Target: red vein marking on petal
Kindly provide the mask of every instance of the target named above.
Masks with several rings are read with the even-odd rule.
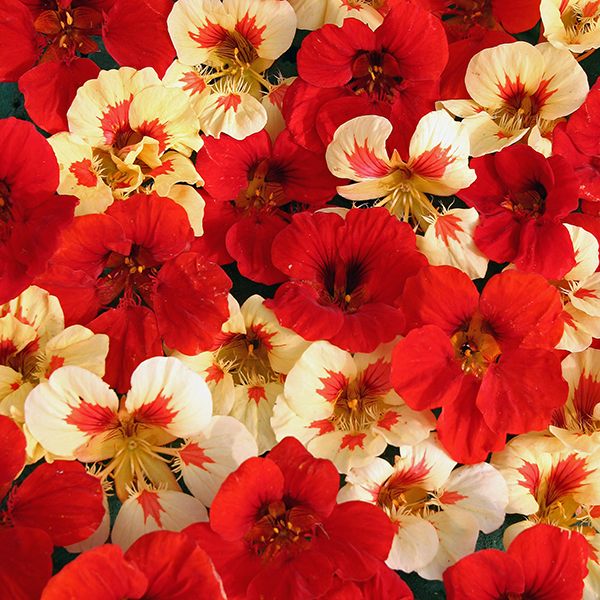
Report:
[[[318,390],[316,392],[328,401],[333,403],[336,402],[342,390],[343,390],[348,386],[349,380],[342,372],[335,372],[330,370],[326,370],[327,375],[329,376],[320,378],[320,380],[323,384],[324,387]]]
[[[548,478],[546,497],[546,504],[547,506],[569,494],[573,493],[579,489],[591,471],[586,468],[587,464],[584,457],[578,457],[574,455],[570,455],[564,459],[560,460],[552,468]]]
[[[525,478],[516,482],[523,487],[529,490],[532,495],[536,498],[540,483],[540,471],[537,464],[525,462],[517,471]]]
[[[437,499],[442,503],[448,505],[454,504],[459,501],[467,497],[459,493],[451,490],[447,490]]]
[[[170,159],[166,159],[162,164],[150,171],[149,176],[155,178],[159,176],[168,174],[174,172],[173,163],[174,161]]]
[[[574,391],[573,404],[579,421],[584,423],[593,421],[593,414],[595,406],[600,402],[600,382],[582,373]]]
[[[409,166],[413,173],[426,178],[437,179],[443,176],[448,166],[456,160],[456,157],[450,155],[451,147],[442,148],[439,144],[437,146],[425,151],[413,160],[410,161]]]
[[[391,363],[386,361],[382,357],[375,362],[369,364],[363,372],[359,374],[358,383],[361,393],[361,397],[376,397],[386,395],[391,389],[390,375],[391,369]]]
[[[13,341],[9,339],[0,340],[0,364],[3,365],[7,364],[8,358],[17,352],[17,349]]]
[[[179,455],[182,462],[187,465],[192,465],[206,471],[209,470],[203,465],[215,462],[210,456],[206,455],[203,448],[199,446],[196,442],[190,442],[179,451]]]
[[[64,365],[65,360],[63,357],[52,355],[49,362],[48,366],[45,372],[45,378],[49,378],[52,373],[57,369]]]
[[[513,82],[505,72],[505,80],[504,85],[497,81],[497,89],[499,97],[507,104],[516,108],[520,107],[524,98],[527,96],[525,85],[520,79],[518,74]]]
[[[555,94],[557,90],[556,88],[552,89],[549,89],[549,86],[553,78],[549,78],[551,79],[541,81],[536,91],[532,97],[532,104],[534,108],[534,112],[537,113],[548,102],[549,98]]]
[[[126,100],[122,101],[113,106],[109,106],[106,111],[104,111],[100,117],[100,122],[104,137],[105,143],[109,146],[121,146],[125,145],[123,141],[133,133],[129,123],[129,109],[133,96]]]
[[[254,16],[250,17],[247,12],[235,25],[235,30],[245,38],[255,49],[260,47],[261,44],[264,40],[263,34],[266,28],[266,24],[261,27],[256,27],[256,17]]]
[[[399,421],[399,417],[397,413],[393,410],[389,410],[381,417],[377,423],[377,426],[389,431]]]
[[[72,406],[70,414],[65,418],[65,422],[76,427],[81,431],[90,435],[97,435],[118,427],[119,422],[117,415],[111,408],[94,403],[88,402],[80,397],[80,403],[76,406]]]
[[[149,425],[164,427],[170,424],[174,419],[177,414],[177,410],[172,410],[168,405],[172,398],[171,396],[164,396],[160,392],[152,402],[145,403],[134,412],[135,421]]]
[[[189,37],[194,41],[198,43],[201,48],[214,48],[218,46],[226,39],[228,34],[227,30],[220,25],[207,20],[204,26],[198,27],[197,33],[192,32],[188,32]]]
[[[356,140],[354,140],[354,147],[351,152],[343,152],[350,166],[359,178],[380,178],[390,173],[390,167],[386,161],[376,156],[373,150],[364,142],[364,146],[359,146]]]
[[[140,135],[149,137],[159,142],[159,152],[162,153],[166,149],[169,138],[165,124],[161,123],[157,117],[151,121],[144,121],[138,126],[137,130]]]
[[[219,365],[212,363],[206,370],[207,375],[206,377],[206,381],[214,381],[217,383],[224,379],[224,373]]]
[[[275,332],[268,332],[263,324],[258,324],[250,325],[250,335],[246,336],[250,338],[255,337],[258,342],[268,351],[271,351],[274,347],[273,342],[272,344],[271,339],[275,336]]]
[[[460,241],[458,235],[459,232],[463,232],[460,219],[457,215],[450,214],[446,214],[439,217],[436,221],[434,227],[435,227],[434,231],[437,237],[441,238],[444,244],[448,246],[450,240]]]
[[[185,84],[182,89],[189,92],[193,95],[202,93],[207,87],[207,85],[204,79],[201,75],[194,71],[190,71],[183,74],[179,79],[180,82]]]
[[[261,400],[267,400],[266,393],[264,387],[260,387],[256,386],[257,387],[252,387],[248,388],[248,397],[252,400],[257,404],[259,404]]]
[[[221,96],[218,98],[216,103],[217,107],[223,107],[225,112],[232,108],[234,112],[237,112],[238,107],[242,100],[238,94],[227,94],[229,95]]]
[[[282,83],[273,89],[267,96],[268,99],[271,104],[280,108],[282,108],[285,95],[290,85],[285,83]]]
[[[332,422],[328,419],[320,419],[322,420],[317,420],[310,423],[309,428],[319,429],[317,435],[323,435],[330,432],[334,431],[335,428]]]
[[[582,299],[587,298],[593,298],[598,299],[599,297],[596,292],[595,290],[590,290],[582,287],[575,291],[573,295],[578,298]]]
[[[356,434],[347,434],[343,437],[340,445],[340,449],[347,448],[352,451],[357,447],[364,448],[364,440],[367,434],[363,433]]]
[[[94,172],[92,163],[90,159],[86,158],[80,161],[73,162],[69,168],[69,172],[73,174],[77,180],[78,184],[85,187],[95,187],[98,180],[96,173]]]
[[[158,497],[158,493],[153,491],[143,489],[136,499],[142,509],[144,518],[144,524],[146,523],[149,517],[152,517],[161,529],[163,526],[161,520],[161,512],[164,512]]]
[[[415,486],[423,482],[430,472],[430,468],[426,462],[426,457],[423,457],[419,462],[415,463],[414,458],[412,463],[404,467],[399,471],[390,476],[386,484],[386,489],[400,492],[405,489]]]

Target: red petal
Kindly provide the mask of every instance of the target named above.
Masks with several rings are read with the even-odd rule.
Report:
[[[540,4],[538,0],[511,0],[509,5],[503,0],[492,0],[492,10],[495,17],[509,33],[518,33],[526,31],[533,28],[540,19]]]
[[[163,77],[166,70],[171,64],[176,54],[167,29],[166,19],[173,6],[171,0],[115,0],[113,7],[106,15],[103,30],[103,38],[106,48],[113,58],[122,66],[128,66],[138,69],[150,66],[156,70],[159,77]]]
[[[38,46],[32,16],[28,9],[19,0],[4,0],[0,17],[0,69],[0,82],[14,82],[24,73],[35,65],[39,54]]]
[[[524,575],[524,596],[549,600],[580,600],[583,593],[583,579],[587,575],[588,545],[584,537],[579,533],[544,524],[540,524],[524,531],[515,538],[508,550],[507,554],[521,564]]]
[[[64,566],[61,571],[52,577],[42,595],[41,600],[64,600],[68,598],[79,598],[85,589],[85,600],[120,600],[124,598],[137,599],[144,598],[148,583],[144,574],[133,564],[124,559],[121,548],[114,545],[103,545],[81,554],[73,561]]]
[[[148,587],[145,596],[175,600],[191,600],[197,597],[198,591],[202,590],[202,598],[208,600],[225,600],[219,577],[212,562],[206,552],[194,543],[191,538],[184,533],[165,531],[157,531],[143,536],[136,541],[125,554],[126,560],[135,565],[148,578]]]
[[[590,156],[600,155],[600,141],[597,137],[596,132],[600,126],[600,86],[597,82],[590,91],[583,105],[574,113],[570,117],[566,126],[566,131],[577,147],[579,151]]]
[[[489,549],[476,552],[463,558],[445,571],[443,577],[447,600],[496,600],[504,598],[513,593],[517,599],[524,590],[524,583],[523,570],[518,562],[509,555],[495,549]]]
[[[102,488],[99,480],[88,474],[80,463],[76,462],[57,461],[51,464],[46,463],[39,465],[11,495],[8,504],[8,518],[16,525],[41,529],[49,535],[55,545],[64,546],[76,543],[90,536],[99,526],[105,513]]]
[[[302,445],[296,438],[288,437],[277,444],[268,454],[268,458],[277,464],[283,474],[285,482],[285,495],[293,501],[295,505],[301,505],[316,513],[323,518],[330,514],[336,503],[336,498],[339,486],[339,474],[333,463],[328,460],[314,458]]]
[[[25,527],[0,527],[0,588],[6,600],[38,600],[45,585],[52,573],[52,557],[53,545],[48,535],[39,529],[32,529]]]
[[[394,349],[392,358],[391,381],[394,388],[407,404],[415,410],[423,410],[441,406],[453,401],[460,387],[463,374],[448,336],[436,326],[428,325],[412,331],[404,338],[400,340]]]
[[[26,438],[18,426],[8,417],[0,415],[0,439],[2,442],[0,445],[0,500],[2,499],[25,464],[26,456]]]
[[[106,361],[106,373],[104,378],[118,393],[124,393],[129,389],[131,374],[140,363],[150,357],[163,355],[163,349],[155,315],[146,307],[127,303],[123,303],[118,308],[110,309],[99,316],[88,324],[89,328],[96,333],[105,333],[110,337],[109,351]]]
[[[153,305],[160,331],[166,345],[189,355],[193,355],[212,346],[215,338],[229,314],[227,296],[231,286],[231,281],[220,267],[207,261],[197,253],[187,252],[167,262],[159,271],[153,297]]]
[[[375,576],[360,585],[363,595],[361,599],[373,598],[403,600],[413,600],[414,596],[411,590],[398,574],[384,564],[381,564]],[[340,596],[338,600],[351,600],[344,597]]]
[[[20,77],[19,82],[19,88],[25,99],[25,107],[32,120],[41,128],[50,133],[69,130],[66,114],[74,99],[77,91],[86,81],[96,78],[100,71],[99,67],[89,59],[76,57],[68,64],[61,61],[48,61],[38,65]]]
[[[261,458],[250,458],[226,478],[214,499],[210,513],[210,524],[212,529],[226,540],[237,540],[243,537],[257,520],[262,516],[261,512],[269,503],[279,501],[283,498],[284,490],[284,477],[278,466],[272,460]]]

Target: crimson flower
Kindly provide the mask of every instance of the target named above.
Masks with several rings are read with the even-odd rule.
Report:
[[[265,302],[275,313],[280,323],[308,340],[326,340],[343,349],[352,352],[372,352],[380,343],[389,342],[403,330],[404,317],[397,305],[406,279],[427,263],[425,257],[416,250],[416,236],[408,224],[400,222],[384,208],[351,209],[344,218],[336,213],[302,213],[294,216],[291,224],[273,240],[272,257],[274,265],[291,278],[277,289],[274,299]]]
[[[518,535],[505,553],[495,549],[482,550],[463,558],[444,572],[444,583],[448,600],[506,600],[581,600],[583,592],[589,551],[587,542],[581,534],[539,523]]]
[[[345,19],[341,27],[328,24],[309,34],[304,40],[297,56],[299,76],[290,87],[284,99],[283,112],[288,127],[298,143],[311,150],[318,151],[329,142],[338,126],[356,116],[374,114],[402,119],[408,140],[420,117],[433,108],[433,103],[437,98],[440,76],[448,59],[446,38],[441,22],[424,9],[406,0],[398,0],[375,31],[357,19]]]
[[[567,229],[562,222],[566,216],[578,207],[577,181],[572,169],[563,158],[556,156],[546,158],[527,145],[520,144],[508,147],[497,153],[473,159],[471,163],[477,174],[477,180],[468,188],[458,193],[459,197],[479,212],[481,221],[475,232],[474,240],[479,249],[492,260],[498,262],[513,262],[520,270],[539,273],[547,278],[559,279],[575,266],[575,256],[572,242]]]
[[[337,179],[331,175],[322,154],[309,152],[294,142],[288,131],[281,132],[273,144],[265,129],[240,141],[223,134],[220,138],[205,137],[203,147],[197,154],[196,167],[204,182],[204,189],[220,206],[207,202],[207,213],[213,208],[214,219],[207,215],[212,229],[224,233],[226,248],[231,260],[236,260],[241,274],[253,280],[266,284],[273,284],[284,280],[286,276],[274,266],[271,260],[271,246],[273,238],[291,221],[292,214],[303,210],[320,208],[335,195]],[[213,253],[222,242],[216,241],[208,251]]]
[[[489,452],[500,450],[504,445],[507,433],[516,434],[547,428],[554,410],[566,402],[568,386],[562,377],[559,356],[553,349],[560,339],[564,325],[561,317],[562,305],[558,291],[539,275],[507,271],[491,278],[480,295],[467,275],[454,267],[427,267],[407,281],[402,300],[409,325],[409,333],[394,349],[392,365],[392,385],[410,408],[420,410],[443,407],[437,425],[440,440],[454,460],[464,463],[476,463],[484,460]]]
[[[340,478],[331,461],[313,458],[295,438],[285,438],[264,458],[249,458],[225,480],[211,505],[210,522],[192,525],[185,530],[209,554],[222,578],[228,597],[252,600],[310,600],[328,597],[347,582],[358,586],[369,585],[385,587],[388,575],[382,574],[393,536],[393,525],[378,508],[359,501],[335,504]],[[397,586],[405,592],[397,598],[413,598],[408,589],[401,583]]]
[[[55,194],[59,181],[59,168],[51,147],[31,123],[10,118],[0,121],[0,304],[8,301],[22,292],[46,266],[48,260],[55,250],[61,232],[72,220],[77,199],[71,196],[59,196]]]
[[[61,243],[46,272],[36,282],[59,298],[68,324],[78,323],[86,324],[97,333],[106,333],[110,338],[106,380],[118,391],[127,390],[131,373],[140,361],[162,353],[161,339],[169,347],[191,355],[210,347],[228,315],[227,295],[232,283],[219,266],[205,260],[199,253],[189,251],[194,238],[185,209],[169,199],[152,194],[137,194],[114,204],[103,214],[77,217],[70,228],[64,232]]]
[[[168,531],[157,531],[142,536],[124,554],[119,546],[107,544],[83,553],[50,579],[41,596],[41,600],[60,600],[77,597],[84,588],[87,600],[119,600],[123,598],[163,600],[192,600],[199,598],[206,600],[225,600],[220,580],[208,555],[183,533]]]
[[[596,82],[590,91],[584,103],[576,112],[572,114],[567,122],[559,124],[553,132],[553,153],[563,156],[571,163],[579,180],[579,193],[582,200],[582,211],[596,215],[600,215],[600,137],[597,133],[600,129],[600,82]]]
[[[52,464],[44,463],[35,468],[24,481],[10,490],[4,509],[0,514],[0,587],[7,598],[17,598],[25,600],[37,600],[52,571],[52,553],[54,545],[65,546],[79,542],[88,537],[99,527],[104,514],[102,487],[98,479],[88,474],[79,462],[56,461]],[[0,449],[0,502],[4,497],[14,479],[24,467],[26,455],[25,449],[26,443],[25,436],[14,422],[6,416],[0,416],[0,437],[3,443]]]
[[[99,50],[98,45],[94,38],[101,35],[109,53],[119,64],[136,68],[153,66],[162,77],[176,53],[167,32],[166,19],[172,7],[171,0],[4,0],[0,26],[0,81],[19,81],[19,88],[25,97],[25,106],[30,116],[40,127],[52,133],[68,129],[66,113],[79,87],[88,80],[97,77],[100,68],[89,59],[81,58]]]

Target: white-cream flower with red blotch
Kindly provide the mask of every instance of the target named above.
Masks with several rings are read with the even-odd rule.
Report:
[[[276,401],[271,422],[278,441],[290,435],[299,439],[314,456],[331,460],[341,473],[347,473],[352,467],[362,467],[384,452],[388,444],[395,446],[418,443],[427,438],[435,423],[433,414],[428,411],[417,412],[407,407],[393,389],[390,382],[391,354],[392,344],[381,346],[374,353],[353,355],[326,342],[314,342],[304,353],[288,374],[283,391]]]
[[[600,47],[600,0],[541,0],[540,7],[544,36],[554,47],[567,49],[575,53],[581,53],[591,49]]]
[[[339,491],[338,502],[360,500],[377,505],[386,513],[396,527],[396,532],[386,564],[392,568],[408,572],[415,571],[425,579],[442,579],[443,571],[462,557],[474,551],[479,532],[492,532],[503,523],[508,496],[506,483],[496,469],[487,463],[482,463],[455,468],[457,463],[447,455],[437,440],[434,435],[415,446],[403,446],[393,465],[378,457],[365,467],[352,469],[346,477],[346,485]]]
[[[79,90],[68,112],[69,131],[56,134],[49,140],[57,157],[60,168],[60,193],[76,195],[81,200],[76,210],[77,215],[103,212],[116,199],[122,199],[137,191],[153,191],[162,196],[168,196],[186,208],[195,234],[202,235],[203,199],[190,185],[202,182],[189,157],[202,146],[199,130],[199,121],[187,95],[180,89],[170,88],[163,84],[153,69],[147,68],[140,70],[124,67],[118,70],[102,71],[97,78],[86,82]]]
[[[525,515],[526,519],[510,526],[504,531],[504,543],[506,547],[523,530],[537,523],[543,523],[577,531],[586,537],[592,550],[588,566],[592,575],[585,587],[594,587],[600,592],[597,583],[600,579],[600,572],[596,550],[599,545],[598,531],[600,531],[600,448],[591,454],[583,453],[568,447],[558,438],[542,433],[531,433],[514,437],[502,451],[493,455],[491,462],[501,473],[508,485],[509,501],[506,512]],[[588,591],[588,598],[596,598],[599,596],[590,596]]]
[[[564,276],[563,280],[554,283],[559,289],[564,307],[563,317],[565,322],[563,335],[556,348],[573,352],[580,352],[589,347],[593,339],[600,337],[600,273],[596,272],[599,263],[598,256],[598,242],[594,235],[580,227],[566,224],[574,247],[576,264],[571,271]]]
[[[267,114],[267,121],[264,128],[268,133],[273,143],[280,133],[287,127],[282,112],[284,98],[286,93],[290,86],[297,77],[289,77],[287,78],[279,77],[277,81],[266,94],[263,95],[261,102]]]
[[[465,85],[472,100],[447,100],[439,103],[452,114],[463,118],[462,123],[470,137],[471,155],[476,157],[495,152],[520,140],[526,141],[538,151],[547,156],[551,154],[551,142],[549,138],[557,121],[578,109],[584,101],[589,91],[586,73],[568,50],[559,49],[546,42],[533,46],[525,42],[518,41],[482,50],[470,60],[465,77]]]
[[[407,156],[401,156],[399,150],[394,150],[390,158],[385,145],[393,130],[392,123],[384,117],[372,115],[356,117],[338,127],[326,152],[326,158],[329,169],[335,176],[357,182],[348,185],[338,186],[337,191],[341,196],[354,201],[378,200],[376,206],[386,206],[391,213],[406,221],[413,219],[424,230],[428,225],[426,218],[436,218],[439,214],[426,194],[449,196],[470,185],[475,179],[475,172],[468,166],[469,140],[460,123],[455,122],[445,111],[434,111],[421,118],[411,138]]]
[[[479,216],[477,210],[473,208],[465,209],[450,209],[431,217],[429,226],[422,236],[417,236],[417,247],[427,258],[431,265],[447,265],[455,267],[463,271],[472,279],[485,277],[489,260],[477,247],[474,242],[474,235],[475,229],[479,223]]]
[[[193,356],[187,356],[177,352],[172,353],[205,378],[212,393],[216,414],[234,416],[254,435],[260,454],[274,447],[276,439],[270,422],[276,397],[283,391],[283,382],[286,375],[310,343],[280,325],[274,313],[263,305],[264,298],[254,294],[240,307],[233,297],[229,297],[230,317],[222,328],[222,333],[216,340],[212,350]]]
[[[299,29],[308,30],[317,30],[325,24],[333,24],[342,26],[344,19],[351,18],[363,22],[374,30],[383,22],[384,16],[382,11],[389,7],[389,2],[385,0],[289,0],[296,13]]]
[[[168,29],[178,55],[178,63],[167,72],[166,81],[183,89],[192,97],[204,133],[216,137],[224,133],[238,139],[242,139],[262,129],[268,117],[260,100],[263,88],[270,92],[272,85],[263,75],[264,71],[291,46],[296,29],[296,16],[291,5],[285,0],[178,0],[168,18]]]
[[[555,411],[549,430],[569,448],[591,454],[600,449],[600,350],[589,348],[582,352],[569,354],[562,362],[562,368],[563,376],[569,386],[569,394],[565,405]]]
[[[0,307],[0,413],[12,417],[22,428],[24,424],[24,403],[29,393],[39,384],[47,380],[55,370],[64,365],[74,365],[102,377],[105,371],[105,361],[108,351],[108,337],[103,334],[96,334],[82,325],[73,325],[65,329],[63,313],[57,298],[38,287],[32,285],[14,299]],[[32,462],[42,457],[43,451],[25,426],[28,460]]]

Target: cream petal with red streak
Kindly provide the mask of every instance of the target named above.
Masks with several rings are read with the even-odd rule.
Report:
[[[395,404],[395,399],[401,400],[394,391],[389,393],[385,400],[390,405],[382,417],[373,427],[373,432],[384,438],[387,443],[394,446],[414,445],[426,439],[435,427],[435,418],[431,411],[414,411],[403,403]]]
[[[67,113],[70,132],[78,135],[91,146],[103,148],[108,150],[113,146],[112,141],[105,132],[112,131],[109,126],[118,123],[126,126],[129,122],[129,106],[131,99],[142,90],[152,85],[159,85],[160,81],[154,69],[149,67],[139,70],[128,67],[122,67],[117,70],[101,71],[96,79],[89,80],[79,89],[75,98]]]
[[[327,5],[325,14],[324,23],[331,23],[341,27],[345,19],[356,19],[366,24],[373,30],[377,29],[384,19],[383,15],[374,8],[368,4],[357,3],[351,4],[346,0],[326,0]]]
[[[211,93],[206,80],[200,73],[198,69],[184,64],[176,59],[167,70],[163,79],[163,83],[168,87],[176,87],[182,89],[187,95],[196,114],[199,115],[202,103]]]
[[[284,394],[279,394],[273,407],[273,412],[270,423],[278,442],[289,436],[296,438],[305,446],[321,431],[330,431],[333,427],[327,418],[310,422],[300,416],[291,408],[287,399]]]
[[[104,334],[96,334],[82,325],[72,325],[51,339],[44,348],[44,356],[38,368],[41,377],[48,378],[58,367],[72,365],[81,367],[103,378],[105,371],[105,362],[109,347],[109,337]]]
[[[457,512],[466,512],[478,521],[478,528],[485,533],[490,533],[500,527],[504,521],[506,507],[508,503],[508,486],[499,471],[487,463],[481,463],[473,465],[463,466],[453,471],[442,489],[438,490],[438,498],[441,506],[446,513],[452,517]]]
[[[465,77],[465,85],[472,99],[485,108],[493,110],[504,106],[507,99],[516,93],[532,95],[536,92],[544,76],[545,61],[543,57],[537,48],[526,42],[517,41],[482,50],[473,57],[468,65]]]
[[[240,140],[263,129],[267,121],[267,114],[260,101],[244,91],[232,90],[224,90],[213,93],[203,101],[199,116],[201,129],[206,134],[218,138],[222,134],[226,134],[236,139]]]
[[[146,87],[134,96],[129,109],[129,118],[132,129],[159,141],[159,154],[169,148],[188,156],[202,147],[202,140],[198,132],[200,127],[198,118],[192,107],[188,97],[183,91],[177,88],[167,88],[162,85]]]
[[[142,362],[134,371],[131,378],[131,388],[127,396],[125,407],[129,413],[133,414],[137,421],[163,429],[174,437],[187,437],[200,432],[209,424],[212,414],[212,399],[207,385],[203,378],[174,357],[155,357]]]
[[[470,154],[473,158],[500,151],[503,148],[519,141],[528,133],[529,129],[526,128],[520,129],[515,132],[504,130],[497,124],[487,112],[481,112],[474,116],[468,117],[463,120],[461,124],[464,129],[468,134],[470,142]]]
[[[168,197],[170,192],[175,185],[179,183],[196,184],[200,186],[204,184],[194,165],[190,159],[175,151],[168,151],[160,157],[161,164],[150,172],[149,175],[154,181],[154,185],[153,189],[158,195]]]
[[[555,348],[572,352],[581,352],[590,346],[594,338],[600,337],[600,320],[595,316],[590,316],[585,312],[578,310],[569,302],[563,307],[564,327],[563,334],[560,341]]]
[[[232,417],[218,416],[212,418],[211,423],[204,429],[202,433],[185,440],[185,444],[178,450],[178,462],[181,473],[186,486],[194,496],[200,500],[205,506],[209,507],[221,485],[227,476],[238,468],[242,462],[251,457],[258,455],[258,448],[254,438],[242,423]]]
[[[595,273],[576,284],[568,291],[568,296],[574,308],[596,318],[600,318],[600,273]]]
[[[431,580],[442,580],[443,572],[450,566],[454,564],[461,558],[474,552],[479,532],[478,525],[476,519],[467,513],[450,514],[445,511],[430,514],[428,520],[435,529],[439,540],[439,546],[433,560],[426,565],[415,569],[421,577]]]
[[[38,339],[38,333],[34,327],[23,322],[15,317],[12,313],[9,313],[0,318],[0,351],[3,361],[8,358],[20,352],[24,349],[32,342]]]
[[[283,100],[284,96],[296,77],[288,77],[280,81],[275,85],[262,97],[261,102],[267,114],[267,121],[265,128],[269,135],[273,143],[277,137],[286,127],[285,119],[282,114]]]
[[[31,391],[25,402],[25,421],[32,434],[46,450],[57,455],[70,458],[81,457],[81,453],[88,442],[93,442],[92,456],[85,452],[85,459],[90,461],[101,460],[111,456],[114,449],[106,438],[117,424],[117,413],[119,406],[117,395],[95,374],[76,366],[66,366],[58,369],[51,375],[48,381],[41,383]]]
[[[568,231],[574,248],[576,264],[564,277],[569,281],[576,280],[582,280],[595,273],[599,265],[599,256],[598,258],[599,245],[598,241],[594,235],[581,227],[565,224]]]
[[[381,116],[369,115],[354,118],[338,127],[326,151],[326,159],[330,172],[339,178],[353,180],[358,182],[369,181],[376,187],[379,180],[393,172],[389,157],[386,148],[386,141],[392,133],[393,127],[389,120]],[[379,197],[371,195],[367,198]],[[346,188],[351,186],[342,186]]]
[[[435,266],[446,265],[455,267],[463,271],[472,279],[484,278],[489,261],[485,255],[478,249],[474,242],[474,233],[479,221],[479,216],[475,208],[467,209],[451,209],[439,215],[426,230],[423,236],[417,236],[417,247],[427,258],[430,264]]]
[[[457,122],[444,110],[430,112],[421,118],[410,140],[409,152],[410,158],[407,165],[412,172],[412,177],[419,181],[418,188],[422,191],[429,193],[446,196],[451,195],[462,189],[469,187],[475,180],[476,176],[475,171],[468,166],[469,150],[469,137],[461,124]]]
[[[542,82],[546,82],[543,93],[543,101],[539,110],[540,116],[547,120],[557,119],[571,114],[582,105],[589,91],[589,85],[585,71],[569,51],[556,48],[547,42],[535,46],[535,50],[541,54],[544,62],[544,69]]]
[[[373,504],[377,504],[379,491],[382,485],[394,472],[392,465],[387,461],[381,458],[375,458],[367,465],[360,468],[354,468],[349,471],[345,478],[346,484],[341,489],[338,495],[338,502],[344,502],[354,500],[360,500]]]
[[[112,531],[111,540],[125,551],[138,539],[144,534],[159,530],[180,531],[193,523],[209,521],[206,509],[200,501],[192,496],[177,491],[165,490],[151,490],[145,489],[133,493],[122,505],[116,518]]]
[[[199,193],[191,186],[180,184],[173,186],[165,196],[169,198],[184,208],[187,214],[191,226],[195,236],[200,237],[204,234],[203,224],[205,201]]]
[[[23,379],[21,374],[8,366],[0,365],[0,413],[9,416],[11,411],[5,407],[5,399],[7,398],[23,385]]]
[[[436,110],[443,109],[447,110],[451,115],[462,118],[474,116],[484,111],[484,108],[474,101],[465,99],[466,100],[441,100],[435,103]]]
[[[560,49],[566,49],[574,53],[581,53],[587,50],[600,47],[600,4],[595,0],[545,0],[541,0],[540,7],[540,13],[543,25],[544,36],[552,45]]]

